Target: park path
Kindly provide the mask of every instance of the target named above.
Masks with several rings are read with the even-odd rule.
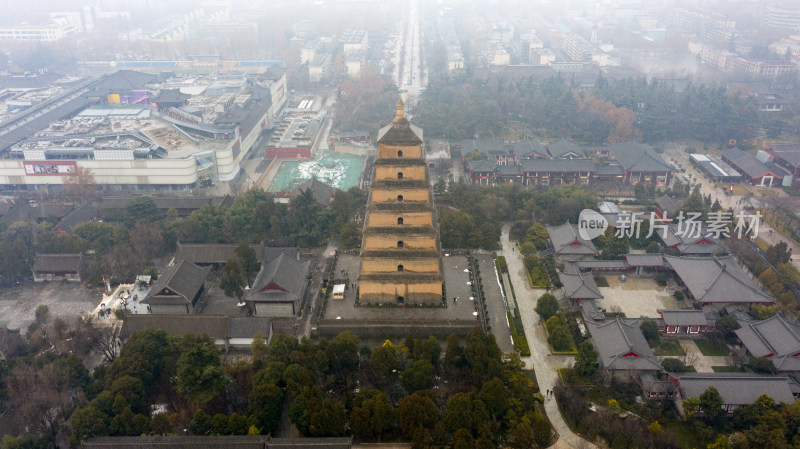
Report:
[[[571,367],[574,363],[574,356],[551,355],[540,316],[534,311],[536,300],[547,291],[543,289],[535,289],[530,286],[522,259],[514,243],[509,240],[510,225],[506,224],[502,229],[501,239],[502,249],[501,253],[506,259],[510,278],[518,295],[518,305],[520,314],[531,351],[531,357],[521,357],[527,369],[534,369],[539,387],[545,399],[544,407],[548,417],[559,437],[553,448],[560,449],[586,449],[597,447],[580,437],[569,428],[559,410],[555,398],[546,394],[546,390],[552,390],[558,378],[557,369],[565,367]]]

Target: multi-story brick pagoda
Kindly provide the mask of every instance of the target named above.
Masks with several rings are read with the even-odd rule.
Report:
[[[422,130],[410,124],[404,113],[403,102],[399,101],[394,121],[380,130],[378,141],[379,151],[374,164],[374,174],[365,219],[361,252],[361,268],[358,280],[358,299],[360,304],[442,304],[443,280],[437,222],[422,147]]]

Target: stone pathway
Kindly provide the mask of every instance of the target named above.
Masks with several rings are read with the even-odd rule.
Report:
[[[547,291],[543,289],[534,289],[530,286],[520,254],[513,243],[509,239],[510,225],[505,225],[502,230],[501,241],[503,249],[500,253],[506,258],[510,277],[516,291],[520,314],[531,351],[531,357],[521,357],[527,369],[534,369],[540,390],[546,398],[544,405],[548,417],[560,439],[551,447],[559,449],[588,449],[597,447],[576,434],[569,428],[559,410],[554,397],[547,398],[546,391],[553,388],[558,378],[557,369],[567,367],[571,367],[574,363],[574,358],[570,356],[554,356],[550,353],[541,319],[534,309],[537,299]]]
[[[686,360],[694,367],[697,372],[714,372],[711,366],[730,366],[729,356],[704,356],[692,339],[682,339],[678,341],[686,354]]]

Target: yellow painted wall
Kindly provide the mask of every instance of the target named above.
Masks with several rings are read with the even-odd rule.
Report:
[[[376,273],[397,272],[397,265],[403,265],[404,272],[425,273],[439,273],[439,262],[438,258],[422,259],[408,259],[404,260],[400,259],[366,258],[362,260],[361,273]]]
[[[411,146],[401,146],[380,144],[379,149],[379,158],[398,158],[398,151],[402,151],[402,158],[422,158],[422,152],[421,145]]]
[[[403,226],[432,226],[432,212],[396,213],[381,211],[373,211],[368,214],[367,224],[371,227],[388,226],[397,226],[397,217],[403,217]]]
[[[372,201],[375,203],[397,202],[397,196],[402,195],[405,202],[421,202],[428,203],[429,199],[429,194],[428,190],[423,188],[411,189],[385,189],[376,187],[372,189]]]
[[[376,165],[375,180],[397,180],[399,171],[403,173],[403,179],[416,180],[425,180],[425,167],[421,165],[409,166]]]
[[[397,241],[403,241],[403,248],[416,249],[436,249],[436,238],[433,236],[414,236],[410,235],[396,236],[370,235],[364,236],[364,243],[363,248],[367,250],[373,250],[397,248]]]
[[[359,283],[359,295],[377,294],[386,295],[393,297],[397,295],[414,294],[427,294],[442,295],[442,284],[437,282],[406,284],[397,285],[390,283],[382,283],[374,281],[363,281]]]

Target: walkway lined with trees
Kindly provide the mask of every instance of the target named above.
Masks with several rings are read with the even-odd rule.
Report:
[[[516,245],[510,241],[509,237],[511,225],[503,226],[501,237],[502,251],[497,253],[506,257],[509,275],[516,288],[521,288],[520,303],[520,312],[531,350],[531,356],[521,359],[525,364],[526,369],[534,369],[540,391],[545,392],[545,408],[548,417],[554,429],[559,435],[561,444],[566,443],[574,449],[594,448],[595,446],[574,433],[568,426],[560,413],[555,398],[547,396],[546,392],[553,389],[558,379],[558,368],[573,366],[575,357],[551,354],[542,323],[540,317],[534,310],[536,300],[547,291],[543,289],[533,289],[527,279],[527,271],[522,261],[520,252],[514,249]],[[553,447],[559,447],[558,443]]]

